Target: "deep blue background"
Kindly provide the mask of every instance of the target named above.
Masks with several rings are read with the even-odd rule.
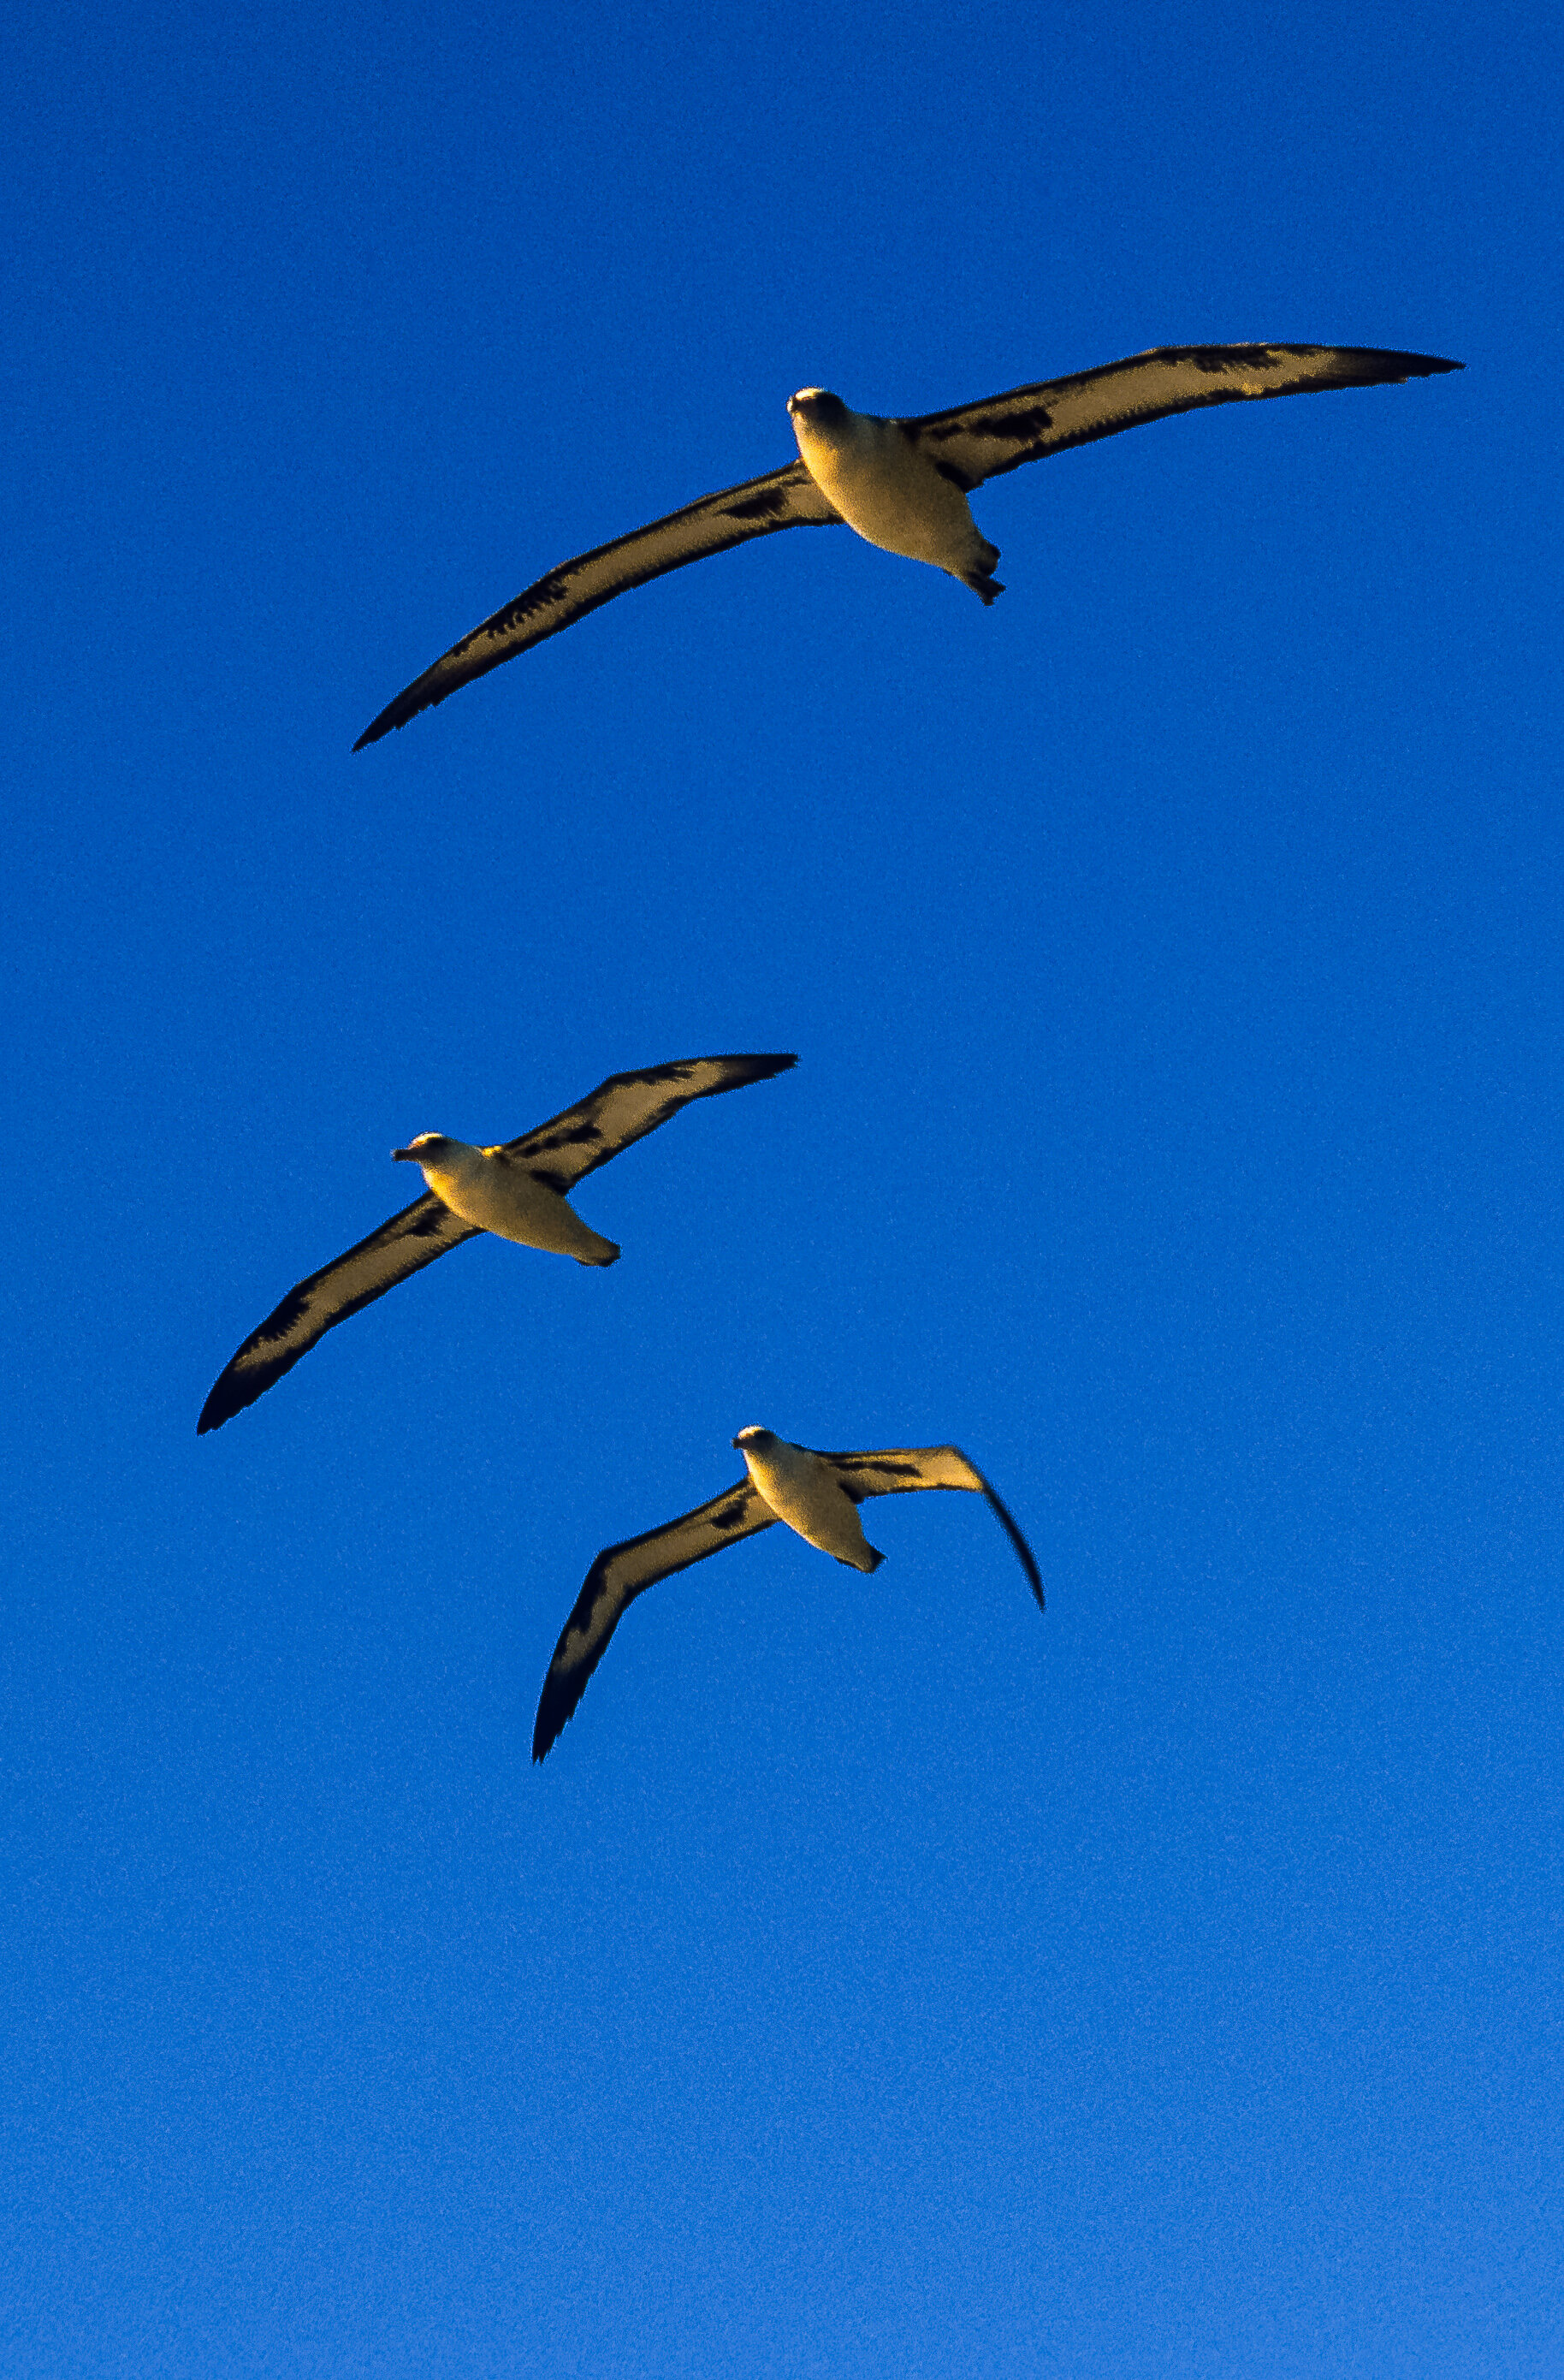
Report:
[[[90,10],[67,2],[13,41],[5,87],[6,993],[12,1240],[4,1683],[0,2363],[27,2374],[1408,2375],[1554,2374],[1562,2367],[1559,1053],[1564,932],[1558,779],[1557,56],[1547,11],[801,7],[649,17],[467,8]],[[553,562],[791,455],[786,395],[819,382],[869,410],[919,412],[1169,341],[1355,342],[1461,356],[1460,378],[1188,417],[1023,471],[975,500],[1010,592],[995,609],[841,532],[763,542],[629,597],[356,759],[352,739],[403,683]],[[215,1439],[193,1431],[214,1373],[272,1303],[409,1195],[386,1152],[421,1129],[510,1137],[624,1066],[740,1047],[799,1050],[794,1075],[694,1111],[586,1185],[581,1211],[626,1250],[611,1273],[480,1243],[355,1319]],[[1044,1562],[1047,1617],[975,1499],[880,1504],[872,1586],[778,1531],[639,1603],[546,1767],[527,1758],[538,1682],[593,1552],[717,1491],[747,1421],[828,1447],[956,1439],[993,1474]]]

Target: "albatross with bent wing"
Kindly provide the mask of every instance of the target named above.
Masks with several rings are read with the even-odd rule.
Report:
[[[625,1609],[647,1587],[779,1521],[847,1566],[870,1573],[886,1559],[866,1540],[856,1507],[869,1496],[940,1488],[971,1490],[983,1494],[1012,1540],[1040,1609],[1045,1597],[1037,1562],[1012,1516],[986,1478],[955,1446],[850,1452],[820,1452],[783,1440],[765,1427],[751,1425],[731,1441],[746,1457],[746,1479],[660,1529],[604,1549],[595,1560],[561,1635],[543,1685],[535,1725],[532,1757],[541,1762],[572,1715]]]
[[[830,391],[801,389],[788,403],[800,455],[781,468],[710,496],[557,566],[462,639],[384,709],[356,743],[359,750],[472,680],[561,630],[621,593],[732,546],[794,526],[848,523],[871,544],[945,569],[990,604],[1002,589],[991,574],[999,554],[974,525],[967,498],[982,483],[1037,458],[1173,414],[1218,404],[1390,382],[1462,369],[1451,359],[1377,349],[1269,344],[1164,348],[925,417],[899,419],[855,413]]]
[[[670,1119],[685,1104],[773,1076],[797,1062],[792,1053],[746,1053],[700,1058],[612,1076],[576,1105],[509,1144],[482,1148],[431,1133],[420,1135],[393,1159],[418,1163],[428,1185],[426,1194],[332,1264],[298,1283],[238,1350],[212,1387],[198,1421],[198,1435],[214,1429],[255,1400],[301,1357],[323,1333],[457,1244],[485,1231],[533,1248],[572,1256],[584,1265],[607,1266],[618,1259],[620,1248],[584,1224],[564,1195],[604,1162]]]

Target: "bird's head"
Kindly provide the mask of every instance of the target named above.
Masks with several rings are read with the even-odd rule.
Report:
[[[775,1434],[761,1426],[748,1426],[740,1431],[731,1442],[734,1447],[741,1451],[749,1451],[763,1452],[778,1443]]]
[[[811,387],[799,390],[789,399],[788,409],[794,425],[820,434],[829,434],[844,425],[848,410],[841,398],[832,393],[819,388]]]
[[[420,1164],[439,1162],[443,1155],[454,1146],[444,1135],[425,1133],[417,1136],[407,1147],[394,1149],[392,1155],[394,1161],[410,1161]]]

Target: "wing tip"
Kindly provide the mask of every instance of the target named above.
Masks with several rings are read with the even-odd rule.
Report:
[[[254,1399],[250,1397],[236,1398],[231,1392],[219,1395],[224,1384],[221,1378],[209,1393],[197,1422],[195,1433],[199,1436],[208,1434],[221,1427]]]
[[[431,686],[430,682],[439,672],[441,664],[437,664],[406,687],[382,710],[360,735],[353,747],[355,754],[394,730],[399,730],[425,710],[434,706],[455,689],[455,685]]]
[[[1465,369],[1463,362],[1446,358],[1398,350],[1339,348],[1322,350],[1328,355],[1333,352],[1353,360],[1345,367],[1347,385],[1400,385],[1415,378],[1434,376]]]
[[[1361,353],[1394,368],[1377,375],[1381,384],[1402,384],[1413,378],[1435,376],[1466,369],[1463,361],[1439,357],[1399,351],[1364,350],[1347,352]]]
[[[536,1717],[532,1742],[532,1760],[534,1765],[540,1765],[572,1718],[579,1703],[585,1680],[572,1696],[567,1687],[560,1687],[552,1671],[545,1680]]]
[[[961,1459],[967,1463],[980,1487],[982,1494],[1004,1529],[1020,1561],[1040,1611],[1046,1611],[1045,1593],[1039,1567],[1029,1545],[1010,1510],[985,1475],[964,1454]]]
[[[1463,361],[1418,352],[1328,344],[1311,348],[1291,348],[1280,342],[1270,352],[1340,357],[1374,377],[1364,384],[1388,384],[1466,369]],[[1220,355],[1225,350],[1218,349],[1210,351]]]
[[[797,1052],[732,1051],[708,1054],[698,1058],[668,1062],[669,1068],[719,1067],[724,1071],[721,1079],[694,1089],[688,1096],[702,1097],[749,1086],[793,1069],[799,1062]]]
[[[383,737],[386,734],[402,726],[416,713],[417,706],[414,710],[403,711],[402,698],[398,698],[371,722],[351,747],[355,754]]]

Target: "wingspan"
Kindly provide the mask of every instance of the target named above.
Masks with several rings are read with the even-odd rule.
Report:
[[[747,1477],[734,1488],[663,1527],[603,1550],[595,1560],[556,1646],[542,1689],[534,1730],[533,1759],[541,1762],[573,1713],[626,1607],[649,1585],[775,1524],[775,1517]]]
[[[477,1228],[463,1221],[428,1192],[333,1262],[297,1284],[236,1352],[211,1390],[198,1422],[198,1435],[214,1429],[254,1401],[297,1362],[323,1333],[463,1240],[477,1235]]]
[[[826,1453],[820,1458],[839,1472],[847,1493],[859,1502],[872,1496],[924,1489],[965,1489],[981,1493],[1000,1519],[1021,1561],[1040,1609],[1044,1608],[1044,1592],[1037,1564],[1012,1515],[985,1477],[956,1446]]]
[[[739,1053],[670,1062],[639,1072],[612,1075],[572,1108],[506,1146],[506,1154],[522,1161],[538,1179],[563,1195],[612,1157],[658,1127],[690,1101],[732,1090],[787,1070],[797,1062],[793,1053]]]
[[[297,1285],[235,1354],[208,1396],[198,1423],[199,1435],[213,1429],[257,1399],[330,1329],[478,1230],[454,1214],[431,1193],[427,1193],[338,1259]],[[506,1147],[506,1153],[560,1194],[697,1099],[711,1096],[784,1072],[797,1062],[793,1053],[740,1053],[685,1061],[610,1077],[585,1099]]]
[[[648,526],[559,565],[470,633],[399,695],[371,723],[353,747],[359,750],[470,681],[563,629],[616,596],[684,565],[739,544],[794,526],[838,524],[841,517],[812,480],[800,459],[777,470],[704,498]]]
[[[1031,460],[1179,412],[1230,402],[1390,382],[1462,369],[1449,359],[1376,349],[1288,345],[1159,348],[1062,379],[1022,387],[985,401],[902,421],[903,431],[967,492]]]

